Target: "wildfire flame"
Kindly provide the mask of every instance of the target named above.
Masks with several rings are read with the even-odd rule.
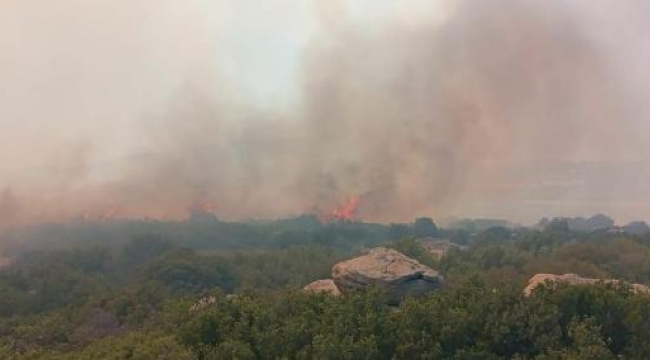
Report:
[[[96,222],[116,220],[120,216],[121,212],[117,206],[112,205],[105,208],[106,209],[101,209],[89,210],[80,215],[80,219],[84,221],[92,222]]]
[[[358,196],[352,196],[346,203],[335,209],[328,215],[331,220],[344,221],[351,221],[357,219],[357,213],[362,199]]]
[[[190,214],[213,214],[216,212],[216,208],[214,204],[208,201],[196,201],[190,205],[188,211],[189,209]]]
[[[103,215],[104,218],[112,220],[117,218],[120,214],[121,213],[120,209],[116,206],[112,206],[108,208]]]
[[[198,201],[190,205],[190,212],[214,213],[214,206],[211,202],[205,201]]]

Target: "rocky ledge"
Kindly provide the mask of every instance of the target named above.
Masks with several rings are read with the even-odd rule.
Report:
[[[524,289],[524,296],[530,296],[535,289],[542,284],[546,283],[547,281],[552,284],[560,282],[572,285],[591,285],[599,283],[605,283],[607,284],[612,283],[617,284],[623,282],[619,280],[609,279],[603,279],[585,278],[575,274],[565,274],[561,275],[549,274],[536,274],[529,280],[528,284]],[[634,293],[639,293],[650,294],[650,287],[640,284],[630,284]]]
[[[374,286],[386,292],[389,304],[396,305],[407,296],[419,296],[439,288],[445,280],[438,272],[399,252],[388,248],[375,248],[367,254],[335,265],[332,270],[333,282],[343,295],[355,290]]]

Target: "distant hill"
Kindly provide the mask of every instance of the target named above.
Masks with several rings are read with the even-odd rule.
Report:
[[[589,218],[584,218],[580,217],[569,219],[568,223],[571,230],[578,231],[591,231],[607,229],[615,227],[615,223],[613,219],[605,215],[601,214],[597,214]]]
[[[623,232],[634,235],[641,235],[645,234],[650,233],[650,227],[646,222],[642,221],[636,221],[628,224],[622,227]]]
[[[463,219],[451,219],[447,226],[450,229],[454,229],[463,230],[471,232],[480,232],[492,228],[499,227],[510,228],[514,228],[518,226],[506,220],[498,219],[481,218],[473,219],[465,218]]]
[[[544,218],[537,223],[533,228],[544,229],[555,220],[565,220],[569,226],[570,230],[584,232],[591,232],[601,230],[610,230],[635,235],[642,235],[650,232],[650,227],[645,221],[635,221],[623,226],[616,226],[613,219],[603,214],[598,214],[587,218],[582,217],[568,218],[555,218],[551,220]]]
[[[610,229],[615,227],[615,223],[613,219],[603,214],[598,214],[588,218],[581,217],[567,218],[553,218],[551,221],[547,218],[543,218],[533,227],[539,229],[544,229],[554,221],[561,220],[565,220],[571,230],[575,231],[588,232]]]

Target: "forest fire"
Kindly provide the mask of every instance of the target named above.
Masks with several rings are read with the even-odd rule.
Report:
[[[188,207],[189,217],[190,220],[199,221],[210,221],[218,219],[215,214],[216,212],[216,206],[212,203],[208,201],[203,200],[201,201],[195,201]]]
[[[335,209],[327,216],[330,221],[343,221],[341,222],[357,220],[358,216],[358,210],[362,199],[358,196],[352,196],[346,203]]]
[[[103,210],[87,211],[83,213],[80,217],[81,221],[92,222],[96,222],[116,220],[121,214],[120,209],[116,206],[110,206]]]
[[[214,214],[216,210],[216,208],[214,204],[208,201],[198,201],[194,202],[189,206],[188,210],[190,214],[198,214],[203,213]]]

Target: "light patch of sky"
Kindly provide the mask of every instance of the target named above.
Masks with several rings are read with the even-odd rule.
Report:
[[[225,0],[209,3],[211,23],[215,34],[217,34],[219,47],[215,49],[222,72],[230,86],[234,86],[235,97],[238,102],[251,104],[265,109],[272,108],[293,107],[299,105],[300,77],[302,55],[305,47],[315,36],[319,29],[319,14],[315,13],[323,10],[323,4],[316,4],[319,0],[304,1],[286,0],[270,2],[262,2],[251,0],[235,2]],[[442,1],[413,0],[408,1],[390,0],[356,0],[339,2],[343,7],[345,20],[361,27],[367,32],[396,21],[402,24],[415,26],[443,21],[449,12],[450,4],[444,5]]]
[[[220,72],[234,92],[234,100],[244,104],[253,105],[264,109],[296,106],[301,57],[304,47],[312,36],[315,28],[311,19],[309,2],[284,0],[271,2],[245,0],[240,2],[226,1],[217,1],[208,5],[210,22],[218,46],[214,49]]]
[[[356,21],[360,22],[365,26],[397,22],[402,25],[411,26],[434,25],[443,21],[449,16],[456,2],[452,0],[451,1],[429,0],[385,0],[363,1],[358,0],[346,2],[350,17]]]

